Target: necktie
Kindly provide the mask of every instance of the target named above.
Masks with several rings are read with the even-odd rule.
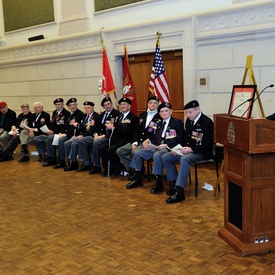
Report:
[[[106,119],[108,116],[108,112],[105,112],[105,113],[102,120],[102,124],[104,124]]]
[[[159,130],[158,135],[156,137],[156,144],[158,147],[161,143],[162,139],[162,135],[166,122],[164,121],[160,127]]]
[[[84,124],[85,125],[88,123],[90,116],[91,115],[87,115],[85,119]]]
[[[119,118],[119,122],[121,122],[123,120],[124,116],[122,113],[121,116]]]

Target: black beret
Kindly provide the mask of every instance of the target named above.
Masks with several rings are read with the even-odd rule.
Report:
[[[109,102],[108,101],[112,103],[112,101],[110,97],[104,97],[101,102],[101,106],[103,106],[105,102]]]
[[[57,103],[61,103],[59,102],[63,103],[64,102],[63,98],[59,98],[55,99],[53,103],[56,104]]]
[[[93,102],[89,101],[86,101],[82,104],[85,106],[94,106],[95,104]]]
[[[159,102],[159,98],[156,96],[150,96],[147,100],[148,103],[150,100],[155,100]]]
[[[184,106],[184,110],[192,108],[199,107],[199,104],[197,100],[193,100],[191,101]]]
[[[160,112],[161,109],[165,107],[170,108],[168,109],[172,109],[172,105],[168,102],[163,102],[165,103],[161,103],[158,108],[158,112]]]
[[[66,104],[67,106],[71,103],[76,103],[77,101],[77,99],[75,98],[70,98],[67,102]]]
[[[121,102],[125,102],[131,105],[131,100],[128,98],[125,97],[121,98],[118,102],[118,104],[123,103]]]

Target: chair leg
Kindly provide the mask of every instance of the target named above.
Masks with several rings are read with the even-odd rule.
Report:
[[[224,160],[222,160],[220,167],[220,168],[217,179],[214,190],[214,197],[216,194],[218,189],[219,193],[220,191],[220,181],[221,175],[223,171],[224,167]]]
[[[198,193],[198,181],[197,168],[197,164],[195,164],[195,197],[197,197]]]
[[[151,178],[152,169],[152,165],[151,160],[147,160],[147,178],[148,184],[150,182]]]

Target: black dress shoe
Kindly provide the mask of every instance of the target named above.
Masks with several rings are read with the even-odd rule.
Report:
[[[76,170],[78,171],[76,172],[89,171],[91,167],[89,166],[91,165],[84,165],[84,164]]]
[[[42,164],[43,167],[55,165],[56,163],[56,159],[50,158],[50,159]]]
[[[185,196],[184,193],[181,194],[176,191],[171,197],[166,199],[166,203],[169,204],[175,203],[185,200]]]
[[[1,158],[0,157],[0,162],[13,160],[13,157],[9,155],[3,154]]]
[[[127,184],[126,185],[126,189],[130,189],[134,188],[141,187],[143,186],[143,182],[140,180],[133,180],[133,181]]]
[[[66,165],[65,161],[59,161],[54,167],[53,165],[53,169],[55,169],[64,168]]]
[[[52,158],[50,157],[46,156],[41,160],[44,162],[46,162],[50,160]]]
[[[108,176],[108,172],[107,171],[103,171],[102,175],[101,173],[102,177],[107,177]]]
[[[150,193],[152,194],[156,194],[160,193],[164,191],[163,184],[156,184],[155,186],[151,188]]]
[[[132,179],[133,181],[136,175],[136,173],[134,170],[134,172],[127,175],[128,180],[132,181]]]
[[[93,169],[89,171],[89,174],[94,174],[101,173],[102,169],[101,171],[101,167],[99,167],[95,166],[94,168],[93,166]]]
[[[167,189],[166,194],[170,196],[171,196],[175,193],[176,189],[175,187],[171,188],[171,187]]]
[[[76,162],[72,162],[70,165],[65,167],[64,170],[65,171],[71,171],[79,169],[78,168],[78,163]]]
[[[175,193],[176,189],[175,183],[177,182],[175,180],[173,181],[168,182],[170,183],[170,185],[166,192],[167,195],[171,196]]]
[[[28,156],[23,156],[22,158],[17,161],[20,162],[26,162],[30,161],[30,157]]]
[[[39,156],[38,161],[41,162],[42,162],[43,158],[43,154],[39,154]]]

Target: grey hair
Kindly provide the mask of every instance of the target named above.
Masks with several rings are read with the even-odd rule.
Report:
[[[43,109],[43,104],[40,102],[36,102],[34,103],[33,104],[33,108],[37,105],[39,104]]]

